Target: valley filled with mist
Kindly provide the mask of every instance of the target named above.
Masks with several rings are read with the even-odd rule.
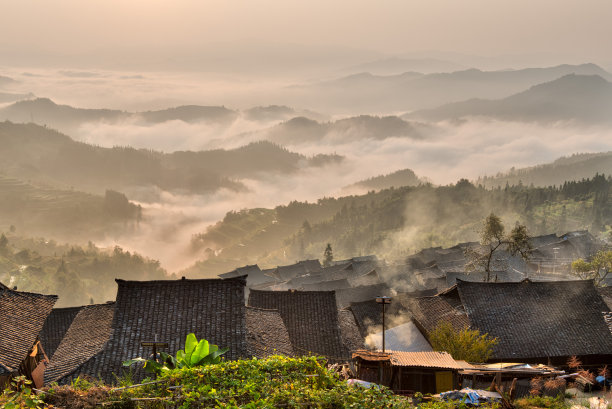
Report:
[[[319,72],[288,76],[235,74],[221,77],[193,71],[86,69],[78,67],[0,66],[0,281],[25,291],[59,294],[61,306],[112,300],[115,292],[114,278],[144,279],[213,277],[250,263],[266,268],[321,257],[329,242],[337,259],[373,254],[390,262],[402,260],[424,248],[477,240],[482,219],[493,211],[509,225],[524,223],[531,234],[540,235],[586,229],[603,240],[611,240],[612,221],[612,74],[596,63],[547,65],[499,69],[431,58],[391,58],[368,60],[365,55],[361,63],[347,61]]]

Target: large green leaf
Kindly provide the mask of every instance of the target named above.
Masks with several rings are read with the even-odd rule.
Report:
[[[190,365],[194,366],[195,365],[196,365],[206,357],[209,353],[209,344],[207,340],[203,339],[202,338],[198,344],[194,352],[190,358]]]
[[[194,333],[191,333],[187,335],[186,339],[185,348],[185,352],[186,354],[190,354],[194,351],[198,344],[198,342],[196,337]]]
[[[176,356],[177,366],[180,368],[186,366],[186,355],[184,350],[179,350],[178,352],[177,350]]]

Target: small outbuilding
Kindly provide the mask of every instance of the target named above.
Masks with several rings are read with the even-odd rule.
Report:
[[[427,393],[439,393],[459,388],[459,371],[472,366],[462,361],[457,361],[449,354],[445,352],[413,352],[391,351],[382,352],[376,351],[361,350],[352,353],[357,375],[359,379],[384,385],[392,389],[395,393],[406,394],[412,394],[416,392]]]

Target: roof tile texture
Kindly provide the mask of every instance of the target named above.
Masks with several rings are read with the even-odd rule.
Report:
[[[251,307],[246,307],[247,346],[249,355],[259,358],[264,358],[268,356],[277,354],[279,355],[294,356],[294,353],[288,331],[278,310],[270,310]]]
[[[333,360],[341,360],[348,357],[348,352],[343,344],[339,324],[334,291],[273,291],[251,290],[249,296],[249,305],[257,308],[272,309],[278,310],[286,326],[295,352],[299,355],[305,355],[312,354],[321,355]]]
[[[144,348],[139,344],[143,341],[152,341],[169,342],[169,347],[164,351],[174,354],[178,349],[183,349],[186,335],[193,332],[198,339],[205,339],[221,348],[228,347],[227,359],[235,359],[247,356],[244,296],[245,277],[227,279],[178,280],[146,281],[142,282],[118,280],[118,292],[110,339],[101,352],[81,366],[73,375],[81,373],[96,376],[100,375],[108,384],[116,381],[114,375],[123,373],[122,361],[138,357],[149,357],[152,352],[151,348]],[[136,371],[136,379],[144,377],[142,372]]]
[[[0,289],[0,365],[12,370],[16,370],[27,355],[29,350],[35,343],[46,319],[58,297],[54,295],[45,295],[15,291],[8,289]]]
[[[56,350],[54,356],[50,360],[50,364],[45,372],[45,383],[56,381],[74,372],[81,365],[101,350],[109,339],[111,331],[111,325],[115,307],[115,302],[98,305],[91,305],[82,307],[72,322],[63,339]]]
[[[48,357],[51,359],[55,351],[64,337],[73,320],[79,312],[82,307],[70,307],[68,308],[57,308],[53,309],[45,321],[43,328],[40,334],[40,339],[44,349]]]
[[[495,358],[504,359],[582,355],[612,354],[612,337],[601,313],[610,311],[599,295],[591,281],[532,282],[527,280],[519,283],[476,283],[457,280],[457,286],[460,297],[472,326],[500,340],[494,350]]]

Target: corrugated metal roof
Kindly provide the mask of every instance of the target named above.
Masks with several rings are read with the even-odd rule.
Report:
[[[445,352],[438,352],[434,351],[430,352],[414,352],[392,351],[387,351],[391,356],[391,363],[395,366],[418,367],[444,368],[453,369],[462,369],[462,366],[455,361],[449,353]]]

